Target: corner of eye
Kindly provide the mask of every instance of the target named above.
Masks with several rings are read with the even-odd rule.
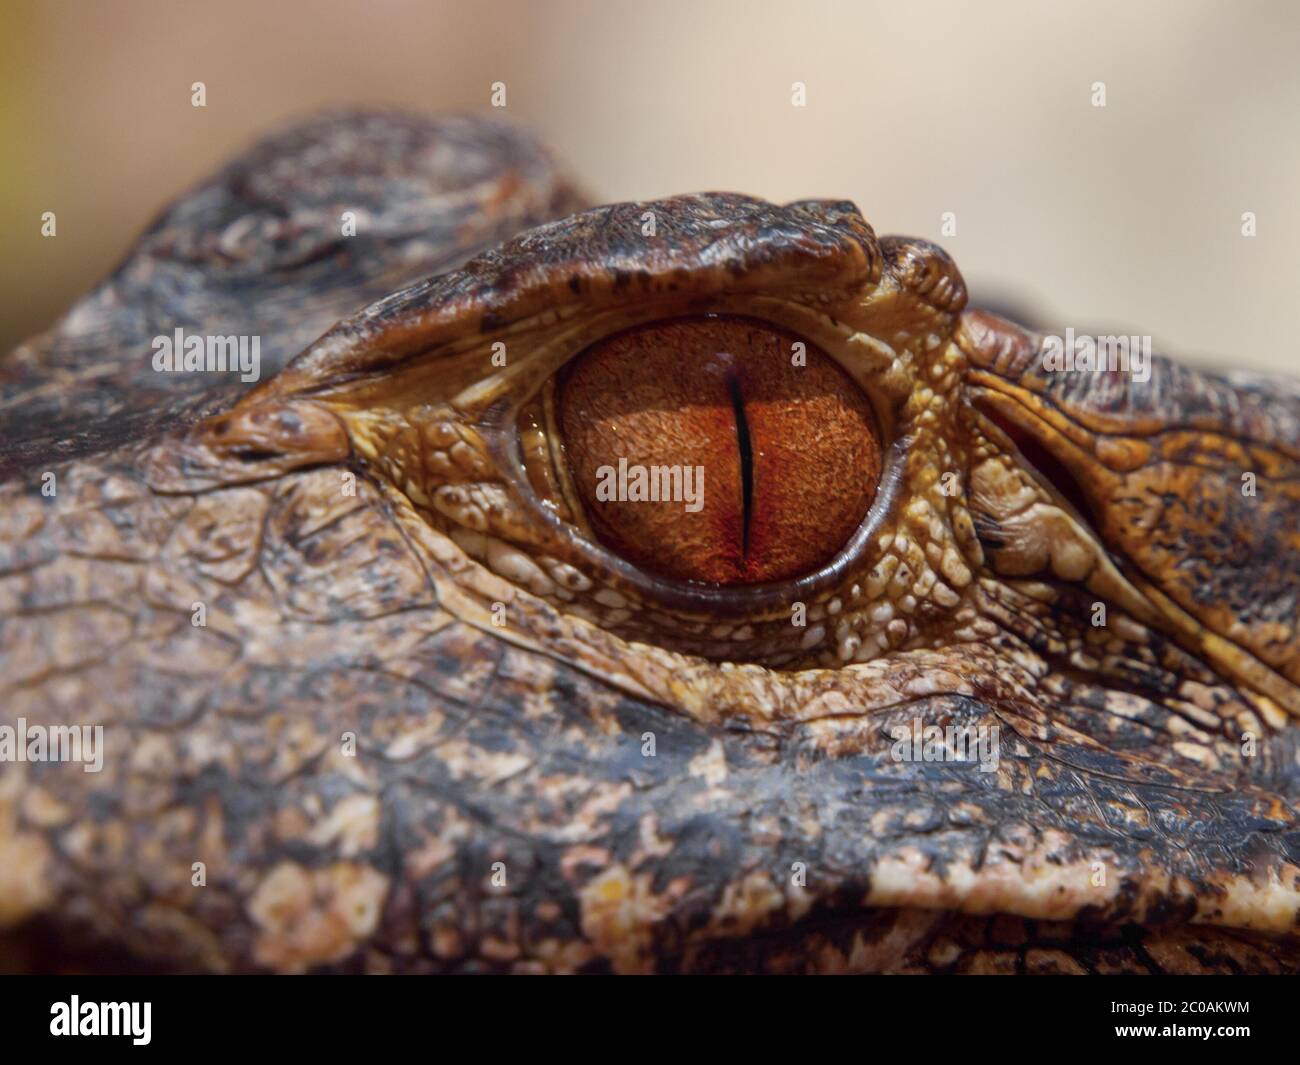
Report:
[[[349,435],[339,417],[325,405],[307,398],[287,399],[271,398],[258,402],[238,405],[231,410],[211,417],[194,428],[191,439],[196,446],[237,459],[256,461],[271,458],[294,460],[295,464],[345,459],[349,453]]]

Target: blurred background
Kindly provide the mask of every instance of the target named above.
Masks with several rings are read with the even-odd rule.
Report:
[[[1293,323],[1300,289],[1300,4],[1277,2],[922,2],[487,0],[454,3],[400,0],[39,2],[6,0],[0,10],[0,221],[6,238],[0,264],[0,351],[48,325],[111,268],[163,204],[277,124],[333,104],[386,104],[424,110],[489,109],[492,82],[507,83],[507,113],[537,129],[599,200],[648,198],[703,189],[730,189],[776,199],[851,197],[880,233],[905,233],[938,241],[954,255],[975,296],[1016,309],[1053,328],[1152,334],[1158,348],[1213,366],[1300,371]],[[57,238],[39,235],[43,211],[57,212]],[[207,108],[191,107],[190,85],[207,84]],[[791,106],[793,82],[806,85],[806,107]],[[1242,236],[1242,213],[1254,212],[1258,235]],[[1097,81],[1105,85],[1105,107],[1093,106]],[[942,232],[947,212],[955,215],[956,233]]]

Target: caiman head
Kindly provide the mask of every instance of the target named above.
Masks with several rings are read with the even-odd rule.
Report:
[[[3,715],[16,755],[0,763],[0,921],[64,943],[95,943],[183,969],[1246,971],[1294,968],[1300,955],[1300,773],[1293,716],[1300,713],[1300,400],[1293,385],[1197,372],[1132,347],[1080,351],[973,308],[948,255],[924,241],[877,236],[852,203],[707,194],[585,209],[539,147],[498,123],[348,114],[266,141],[164,214],[115,274],[6,368],[0,556]],[[21,738],[102,725],[101,766],[20,756]],[[171,369],[211,364],[212,338],[259,337],[264,380]],[[287,361],[338,316],[388,291]]]

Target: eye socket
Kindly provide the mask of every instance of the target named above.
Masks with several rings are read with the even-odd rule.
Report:
[[[848,375],[818,347],[767,323],[735,317],[712,316],[648,324],[605,338],[571,361],[557,377],[553,418],[561,443],[556,456],[569,510],[580,511],[595,539],[642,569],[670,579],[725,585],[752,584],[801,577],[829,561],[860,525],[875,494],[882,466],[880,433],[870,402]]]

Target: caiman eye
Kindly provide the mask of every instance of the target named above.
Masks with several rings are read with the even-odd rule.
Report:
[[[871,404],[853,380],[821,349],[766,323],[731,317],[710,316],[644,325],[601,340],[573,360],[557,376],[552,417],[563,447],[557,461],[571,510],[580,511],[591,534],[608,548],[651,573],[678,580],[730,585],[777,581],[802,576],[829,562],[860,525],[875,494],[882,463],[880,434]]]

